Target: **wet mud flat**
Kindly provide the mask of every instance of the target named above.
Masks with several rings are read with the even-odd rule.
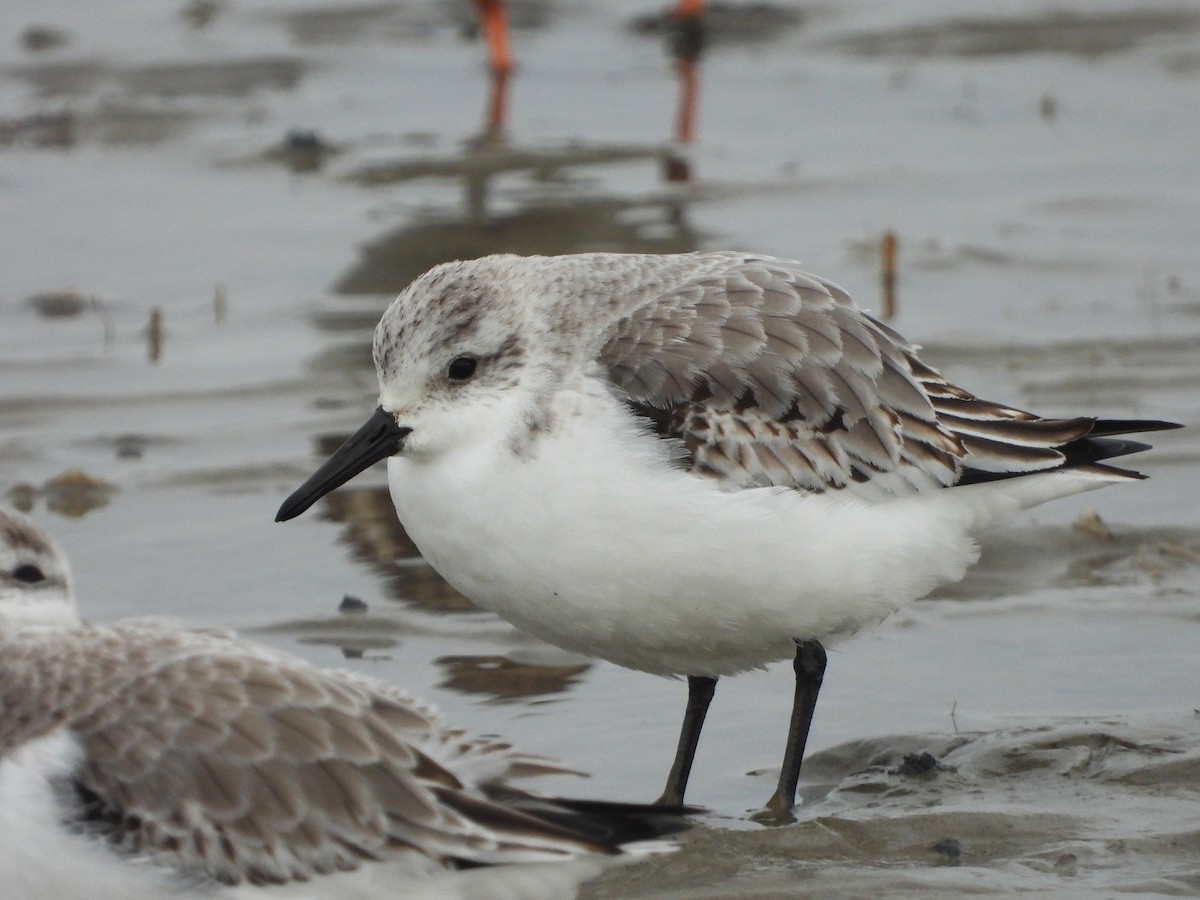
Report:
[[[1138,725],[1116,721],[1062,721],[996,731],[937,736],[901,735],[851,742],[817,753],[807,761],[809,786],[800,823],[766,831],[727,830],[707,823],[686,837],[683,849],[651,872],[618,872],[593,884],[583,896],[641,898],[954,896],[1041,893],[1054,896],[1193,896],[1200,887],[1200,830],[1195,817],[1200,772],[1199,715]]]
[[[674,130],[684,86],[644,2],[522,4],[505,126],[492,125],[482,51],[445,4],[373,3],[112,5],[100,20],[91,4],[63,2],[39,10],[0,8],[10,42],[0,54],[0,492],[60,534],[74,561],[85,615],[98,621],[147,613],[246,630],[281,649],[405,685],[462,722],[593,773],[562,792],[645,801],[661,789],[683,704],[683,686],[555,651],[476,610],[428,567],[397,523],[379,472],[287,527],[270,523],[276,506],[375,404],[369,333],[390,295],[434,262],[492,252],[657,251],[740,248],[796,257],[877,308],[879,234],[899,233],[899,328],[950,376],[987,397],[1047,413],[1172,419],[1186,423],[1135,460],[1151,479],[1044,508],[988,540],[971,575],[832,650],[794,825],[764,829],[748,819],[773,782],[790,692],[786,668],[722,681],[700,749],[689,799],[708,808],[675,856],[611,874],[586,896],[676,898],[999,894],[1195,896],[1198,882],[1200,563],[1200,195],[1184,188],[1200,183],[1200,15],[1185,6],[1017,2],[1003,15],[945,3],[729,4],[699,67],[696,134],[685,143]]]

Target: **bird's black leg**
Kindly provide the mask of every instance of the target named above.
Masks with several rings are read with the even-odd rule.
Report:
[[[794,663],[796,682],[793,706],[784,758],[777,789],[768,802],[765,811],[768,815],[781,818],[788,816],[794,803],[804,751],[827,662],[826,651],[817,640],[796,640],[796,652]]]
[[[655,802],[656,806],[682,806],[686,788],[703,724],[717,684],[716,677],[688,676],[689,694],[676,755],[663,793]]]

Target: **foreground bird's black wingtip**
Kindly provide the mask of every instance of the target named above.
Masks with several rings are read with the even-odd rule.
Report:
[[[1160,420],[1148,420],[1096,419],[1089,437],[1101,437],[1180,429],[1184,427],[1182,423]]]
[[[1057,464],[1041,469],[1009,471],[983,470],[965,467],[956,485],[968,485],[1010,479],[1043,471],[1067,470],[1143,481],[1147,476],[1134,470],[1113,465],[1104,465],[1102,461],[1131,455],[1152,449],[1151,444],[1123,437],[1127,435],[1181,429],[1184,425],[1174,422],[1158,420],[1109,419],[1080,419],[1081,424],[1090,422],[1090,427],[1086,434],[1058,445],[1061,458]]]
[[[298,488],[281,505],[275,517],[275,522],[284,522],[299,516],[323,496],[340,486],[378,461],[400,452],[405,439],[413,429],[397,425],[394,415],[381,407],[353,434]]]
[[[506,801],[515,808],[592,840],[615,847],[630,843],[670,836],[691,828],[688,817],[707,813],[706,808],[687,805],[662,806],[658,805],[556,797],[546,798],[524,795]]]

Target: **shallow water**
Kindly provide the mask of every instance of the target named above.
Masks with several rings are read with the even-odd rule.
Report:
[[[697,132],[688,146],[672,140],[680,88],[660,36],[630,27],[648,4],[560,2],[525,5],[504,130],[489,133],[483,55],[443,4],[238,3],[170,8],[65,1],[3,4],[0,13],[0,331],[0,487],[60,535],[72,556],[86,613],[97,620],[152,613],[239,627],[323,665],[343,665],[407,685],[463,722],[592,771],[591,779],[547,788],[643,801],[662,787],[685,687],[557,652],[474,610],[424,565],[396,523],[377,471],[292,524],[271,524],[278,503],[375,405],[368,336],[389,295],[437,260],[494,252],[740,248],[797,257],[877,308],[877,238],[890,227],[900,235],[899,328],[955,379],[986,396],[1045,412],[1177,419],[1194,428],[1160,435],[1135,465],[1152,479],[1041,508],[990,541],[971,576],[835,649],[810,745],[797,825],[763,830],[746,817],[770,792],[791,692],[787,667],[721,683],[689,794],[712,810],[669,862],[629,869],[594,887],[595,896],[683,897],[990,893],[1193,894],[1200,889],[1196,820],[1200,613],[1200,400],[1200,15],[1188,6],[1012,2],[1001,19],[969,4],[853,2],[807,6],[718,35],[700,62]],[[928,751],[955,769],[923,777],[889,774],[906,754]],[[28,26],[48,25],[65,39],[49,49],[29,50]],[[339,614],[344,594],[364,600],[365,615]],[[57,479],[75,468],[109,489]],[[1106,526],[1072,527],[1091,508]]]

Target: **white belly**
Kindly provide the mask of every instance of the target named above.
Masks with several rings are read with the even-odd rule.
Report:
[[[792,638],[831,639],[883,618],[898,606],[962,575],[978,554],[968,530],[1029,504],[1000,492],[960,488],[875,504],[837,494],[815,495],[773,488],[725,492],[714,482],[671,466],[667,444],[644,433],[613,398],[601,392],[570,397],[547,435],[523,458],[496,444],[483,442],[432,458],[389,460],[389,485],[401,522],[430,564],[463,594],[524,630],[561,647],[658,674],[723,675],[756,667],[793,654]]]

